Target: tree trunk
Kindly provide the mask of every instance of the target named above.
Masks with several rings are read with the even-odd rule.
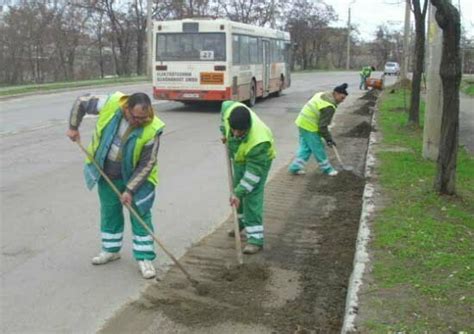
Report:
[[[424,120],[423,143],[423,158],[436,162],[438,157],[441,130],[442,110],[443,103],[442,96],[442,84],[439,72],[442,48],[442,32],[434,18],[436,9],[433,5],[429,10],[428,29],[431,33],[427,35],[429,48],[427,50],[428,55],[427,60],[427,88],[425,114]]]
[[[431,0],[431,3],[437,8],[436,15],[436,20],[443,31],[443,45],[440,69],[440,75],[442,80],[443,92],[443,106],[439,154],[437,162],[437,172],[435,180],[435,190],[442,194],[451,195],[455,193],[455,178],[458,146],[459,124],[459,87],[461,79],[460,37],[461,32],[459,11],[447,0]]]
[[[301,53],[303,64],[302,63],[303,67],[303,70],[306,70],[307,68],[307,57],[306,48],[303,44],[302,52]]]
[[[419,0],[411,0],[413,1],[415,16],[415,30],[416,34],[415,41],[415,60],[412,87],[412,91],[409,112],[409,124],[419,127],[419,112],[420,100],[421,80],[423,72],[425,45],[425,22],[427,2],[429,0],[425,0],[424,9],[421,11]]]
[[[143,63],[145,54],[144,49],[145,41],[145,37],[146,37],[144,32],[138,29],[137,34],[137,43],[136,48],[137,52],[136,65],[136,71],[137,75],[142,75],[144,72],[144,68]]]

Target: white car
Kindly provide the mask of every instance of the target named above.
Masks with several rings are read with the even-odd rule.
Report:
[[[387,75],[399,75],[400,73],[400,65],[396,62],[387,62],[384,67],[384,74]]]

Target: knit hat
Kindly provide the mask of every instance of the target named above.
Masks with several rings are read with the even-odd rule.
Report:
[[[232,129],[237,130],[246,130],[250,128],[250,113],[248,109],[244,107],[236,107],[231,113],[229,117],[229,125]]]
[[[343,94],[347,96],[348,94],[347,90],[346,89],[348,88],[348,84],[346,83],[344,83],[340,85],[335,87],[334,90],[336,92]]]

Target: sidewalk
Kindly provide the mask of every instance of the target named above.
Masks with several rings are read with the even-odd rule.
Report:
[[[459,138],[459,143],[465,147],[471,155],[474,155],[474,97],[471,97],[465,94],[461,93],[460,96],[460,101]]]

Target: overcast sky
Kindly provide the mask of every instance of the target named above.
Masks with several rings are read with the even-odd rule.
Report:
[[[360,38],[366,40],[373,40],[377,25],[386,24],[390,29],[397,30],[403,29],[404,16],[405,10],[405,0],[325,0],[325,2],[334,8],[339,17],[339,22],[335,25],[340,26],[347,26],[348,10],[349,4],[351,4],[351,23],[357,26]],[[457,8],[460,4],[461,10],[461,17],[463,26],[470,38],[474,38],[474,0],[452,0],[452,2]],[[413,12],[410,17],[413,23]],[[419,1],[423,4],[423,0]]]

